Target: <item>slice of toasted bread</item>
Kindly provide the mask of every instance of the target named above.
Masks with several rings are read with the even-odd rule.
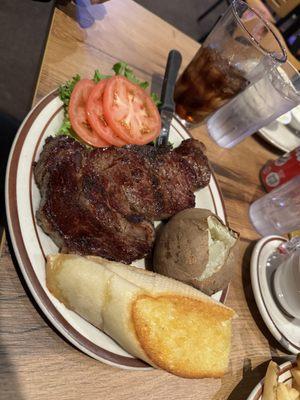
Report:
[[[234,311],[196,290],[180,282],[146,271],[101,259],[93,259],[72,255],[56,255],[48,257],[46,272],[47,287],[61,302],[115,339],[125,350],[151,364],[183,377],[196,378],[222,376],[226,371],[230,349],[231,319],[235,315]]]
[[[180,376],[189,378],[218,377],[224,374],[227,369],[231,339],[231,319],[234,313],[230,310],[199,300],[173,295],[160,296],[155,298],[147,295],[142,295],[137,298],[133,305],[132,311],[133,321],[137,336],[144,351],[154,364],[170,372]]]
[[[76,312],[86,319],[91,323],[101,329],[103,324],[102,315],[102,309],[106,300],[107,292],[107,283],[113,274],[104,268],[100,268],[94,263],[89,264],[88,274],[85,267],[86,262],[84,258],[76,255],[68,254],[56,254],[58,255],[49,256],[47,260],[46,279],[46,283],[49,290],[57,299],[70,309]]]
[[[157,273],[127,265],[122,264],[116,262],[108,261],[102,257],[88,256],[87,258],[106,268],[110,271],[117,274],[123,278],[138,286],[148,292],[157,295],[170,293],[174,293],[193,298],[200,299],[207,302],[216,304],[219,306],[232,311],[231,309],[206,294],[191,286],[184,283]]]

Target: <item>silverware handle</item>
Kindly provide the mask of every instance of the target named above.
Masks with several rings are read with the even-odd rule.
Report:
[[[173,112],[175,108],[174,97],[174,89],[179,69],[182,61],[182,57],[179,51],[175,50],[171,50],[169,53],[166,68],[165,74],[162,87],[161,98],[161,109],[169,110]]]

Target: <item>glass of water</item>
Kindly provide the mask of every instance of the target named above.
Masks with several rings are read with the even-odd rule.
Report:
[[[231,148],[240,142],[246,137],[252,134],[261,128],[267,125],[283,114],[300,104],[300,74],[288,61],[283,64],[271,66],[270,68],[266,68],[264,76],[249,86],[241,93],[211,116],[207,123],[209,134],[218,145],[225,148]]]
[[[250,205],[249,212],[250,219],[254,227],[262,236],[266,236],[274,234],[278,234],[280,235],[300,229],[300,176],[296,176],[291,180],[267,194]]]

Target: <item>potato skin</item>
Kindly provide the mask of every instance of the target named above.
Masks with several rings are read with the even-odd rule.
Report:
[[[154,271],[189,284],[198,276],[202,274],[208,261],[208,230],[207,217],[211,215],[210,211],[206,210],[192,208],[181,211],[170,219],[166,225],[162,229],[158,238],[155,242],[153,260],[153,267]]]
[[[193,286],[205,293],[210,295],[225,288],[229,283],[233,274],[238,246],[235,244],[230,251],[229,255],[225,263],[216,273],[202,281],[197,279],[204,271],[208,262],[208,224],[207,220],[209,216],[213,216],[223,224],[221,220],[209,210],[203,209],[192,208],[180,212],[170,219],[170,220],[162,229],[158,238],[155,243],[153,259],[153,270],[161,274],[168,276]],[[239,235],[231,231],[236,236],[237,240]]]
[[[197,277],[202,274],[208,261],[208,229],[207,218],[210,214],[205,215],[204,218],[195,214],[195,209],[188,209],[180,212],[171,218],[168,222],[162,229],[158,238],[155,243],[153,258],[153,270],[161,274],[165,275],[189,284]]]
[[[227,287],[231,280],[233,276],[235,268],[236,261],[238,256],[239,249],[238,242],[238,237],[235,245],[230,249],[229,255],[225,263],[222,268],[221,268],[215,273],[209,277],[202,281],[194,279],[191,283],[194,287],[198,289],[207,295],[211,295]]]

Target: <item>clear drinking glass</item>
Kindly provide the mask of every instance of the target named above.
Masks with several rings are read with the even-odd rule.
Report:
[[[266,236],[274,234],[280,234],[280,235],[300,229],[300,176],[296,176],[291,180],[260,198],[250,205],[249,212],[250,219],[254,227],[262,236]]]
[[[288,61],[283,64],[271,67],[266,71],[263,77],[256,82],[249,86],[241,93],[210,117],[207,123],[208,130],[210,135],[219,146],[227,148],[231,148],[248,136],[267,125],[280,116],[300,104],[300,74]]]
[[[218,22],[178,80],[175,87],[174,98],[176,105],[176,113],[182,119],[190,123],[201,123],[210,115],[242,91],[250,84],[261,78],[269,67],[268,60],[273,63],[286,62],[286,53],[274,31],[264,19],[244,2],[240,0],[233,0],[231,5],[223,16]]]

